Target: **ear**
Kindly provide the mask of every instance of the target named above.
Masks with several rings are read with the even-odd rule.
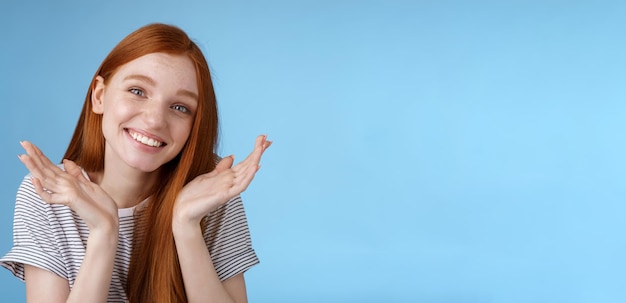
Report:
[[[103,114],[103,99],[105,86],[104,82],[104,78],[99,75],[95,79],[94,85],[93,85],[91,93],[92,111],[96,114]]]

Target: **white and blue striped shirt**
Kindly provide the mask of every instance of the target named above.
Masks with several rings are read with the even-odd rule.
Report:
[[[42,200],[34,189],[28,175],[22,182],[17,192],[14,218],[13,247],[0,261],[0,265],[8,269],[19,279],[24,280],[24,264],[35,266],[52,272],[68,280],[70,287],[73,286],[86,251],[86,245],[89,232],[88,227],[80,217],[68,207],[61,205],[51,205]],[[252,247],[248,225],[241,198],[237,196],[205,217],[204,237],[218,275],[222,281],[245,271],[260,262]],[[144,201],[134,208],[119,209],[119,237],[112,278],[107,302],[126,302],[125,287],[132,249],[134,228],[142,228],[135,212],[141,209],[149,201]]]

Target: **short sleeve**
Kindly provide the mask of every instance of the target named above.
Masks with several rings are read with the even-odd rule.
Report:
[[[0,265],[10,271],[20,280],[24,281],[24,265],[30,265],[47,270],[67,279],[67,274],[55,235],[55,230],[58,231],[58,227],[52,226],[50,218],[54,212],[53,207],[59,207],[58,205],[52,206],[43,201],[35,191],[30,176],[26,176],[23,180],[19,187],[16,197],[16,202],[14,211],[13,232],[13,246],[7,254],[0,259]]]
[[[206,243],[219,278],[223,281],[247,270],[260,262],[252,246],[247,220],[242,201],[240,196],[237,196],[205,217],[203,222],[205,227],[204,232],[204,238]]]

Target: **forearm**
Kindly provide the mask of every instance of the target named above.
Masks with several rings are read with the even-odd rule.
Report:
[[[113,270],[118,238],[118,233],[117,229],[112,228],[107,231],[97,231],[91,232],[87,242],[87,246],[85,256],[72,289],[69,295],[67,302],[106,302],[108,294]]]
[[[203,237],[201,229],[199,224],[178,223],[175,221],[173,225],[173,230],[177,252],[182,273],[188,302],[192,303],[203,302],[236,303],[227,291],[217,274],[210,255]]]

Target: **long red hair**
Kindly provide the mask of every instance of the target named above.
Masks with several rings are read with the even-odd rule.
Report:
[[[216,150],[218,139],[218,115],[215,95],[208,65],[202,52],[183,30],[174,26],[156,23],[144,26],[127,36],[115,46],[99,67],[92,80],[74,133],[64,157],[74,161],[88,172],[102,172],[104,167],[105,140],[102,131],[102,116],[93,112],[91,100],[96,76],[101,75],[106,83],[119,67],[143,55],[158,52],[188,56],[195,65],[198,84],[199,100],[189,139],[179,155],[159,169],[159,180],[147,195],[151,199],[142,221],[147,222],[139,235],[136,231],[127,283],[127,296],[131,303],[156,302],[187,302],[185,291],[172,232],[172,219],[174,202],[182,187],[196,176],[213,170],[217,162]],[[141,245],[136,244],[140,239]]]

